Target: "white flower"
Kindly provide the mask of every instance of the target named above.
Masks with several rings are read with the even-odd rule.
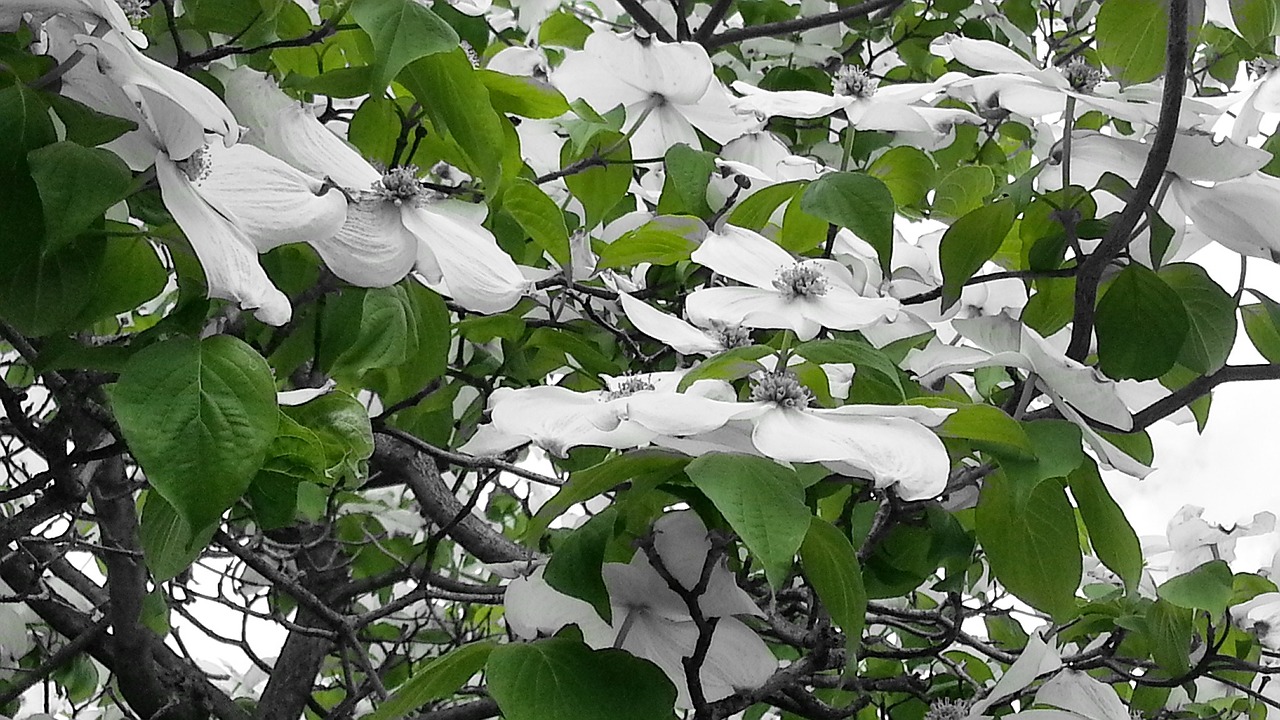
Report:
[[[1243,629],[1253,632],[1264,646],[1272,650],[1280,650],[1280,592],[1269,592],[1261,594],[1231,610],[1231,615]]]
[[[610,597],[611,623],[605,623],[588,603],[556,592],[542,579],[542,569],[508,584],[505,599],[507,621],[514,634],[526,640],[553,633],[570,623],[579,626],[585,643],[594,648],[616,647],[653,662],[668,676],[678,692],[676,707],[692,707],[683,658],[692,656],[699,632],[686,603],[651,564],[645,551],[637,552],[630,563],[606,563],[601,570]],[[700,673],[703,696],[710,703],[763,684],[778,666],[773,654],[757,634],[735,616],[764,616],[748,594],[741,590],[722,560],[713,565],[706,591],[697,598],[697,607],[705,618],[718,618]],[[662,566],[683,589],[691,590],[697,585],[712,547],[702,520],[690,510],[663,515],[654,525],[654,548]]]
[[[1261,512],[1254,515],[1250,522],[1226,527],[1209,523],[1202,518],[1204,508],[1185,504],[1168,523],[1167,539],[1143,537],[1144,552],[1150,557],[1170,552],[1166,567],[1168,577],[1174,577],[1190,571],[1207,562],[1220,559],[1229,563],[1235,559],[1235,545],[1239,538],[1266,534],[1274,530],[1276,525],[1276,516],[1270,512]]]
[[[16,30],[27,13],[37,22],[41,22],[53,16],[62,16],[81,22],[87,22],[96,25],[103,21],[113,30],[127,37],[134,45],[144,48],[149,44],[144,33],[132,27],[130,15],[122,8],[122,4],[128,6],[135,12],[141,12],[141,3],[135,0],[118,3],[114,0],[5,0],[0,5],[0,29],[9,33]]]
[[[1280,179],[1261,172],[1255,172],[1250,175],[1204,187],[1184,180],[1177,180],[1173,185],[1174,195],[1197,231],[1231,250],[1244,255],[1280,262],[1280,230],[1272,210],[1280,199]]]
[[[692,259],[717,273],[746,284],[742,286],[698,289],[687,297],[686,308],[692,323],[702,327],[711,327],[713,322],[757,328],[792,329],[802,341],[811,339],[823,328],[856,330],[896,318],[900,307],[897,299],[878,297],[864,297],[855,290],[853,273],[836,261],[819,259],[797,259],[787,251],[758,233],[727,224],[720,232],[710,234],[692,254]]]
[[[624,313],[636,328],[647,335],[666,344],[681,354],[713,355],[728,349],[750,344],[750,334],[745,328],[717,323],[700,328],[654,308],[626,293],[620,293],[619,297]]]
[[[702,46],[692,42],[666,43],[651,39],[642,41],[632,36],[619,36],[607,30],[598,30],[587,39],[582,51],[569,52],[550,80],[570,100],[583,99],[601,114],[621,105],[626,113],[625,131],[635,130],[631,138],[632,155],[637,158],[660,157],[672,146],[683,143],[695,148],[700,147],[696,127],[721,145],[759,127],[757,120],[736,114],[730,106],[731,96],[714,76],[711,61]]]

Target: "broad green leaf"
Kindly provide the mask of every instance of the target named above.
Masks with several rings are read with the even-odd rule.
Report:
[[[670,147],[665,156],[666,180],[658,208],[659,213],[685,213],[704,218],[710,216],[711,210],[707,203],[706,194],[711,175],[715,170],[715,156],[711,153],[693,149],[684,143]]]
[[[1193,612],[1189,609],[1178,607],[1163,599],[1159,599],[1147,612],[1145,618],[1145,628],[1152,657],[1165,672],[1175,676],[1185,673],[1191,668],[1190,655],[1192,642],[1195,631]]]
[[[331,391],[300,405],[290,406],[280,408],[283,413],[310,430],[320,439],[325,453],[325,474],[330,482],[362,479],[365,473],[364,464],[374,451],[373,433],[367,411],[363,405],[353,397],[340,391]]]
[[[358,25],[368,33],[375,51],[375,61],[370,91],[379,96],[403,68],[416,59],[457,48],[459,41],[457,33],[425,4],[411,0],[357,0],[350,8],[351,15]]]
[[[977,536],[986,554],[994,576],[1017,597],[1032,606],[1050,614],[1060,622],[1076,614],[1075,593],[1082,575],[1082,559],[1074,511],[1059,482],[1040,482],[1024,500],[1004,473],[997,473],[984,480],[976,515]]]
[[[398,720],[409,716],[432,701],[448,698],[484,667],[497,644],[488,641],[466,644],[431,660],[420,668],[368,716],[369,720]]]
[[[898,208],[922,206],[935,181],[936,169],[932,160],[922,150],[909,146],[900,146],[891,149],[878,157],[867,169],[868,174],[881,180],[888,188]]]
[[[1184,305],[1176,292],[1158,275],[1140,264],[1132,263],[1120,272],[1098,302],[1096,315],[1099,367],[1107,376],[1117,379],[1149,380],[1159,377],[1174,366],[1186,341],[1190,325]]]
[[[1100,561],[1119,576],[1125,584],[1126,589],[1131,592],[1136,588],[1141,576],[1143,560],[1139,539],[1125,515],[1123,510],[1110,494],[1093,462],[1085,462],[1069,475],[1069,486],[1087,530],[1093,551]]]
[[[951,414],[937,430],[941,437],[964,439],[976,448],[994,453],[1000,456],[1033,461],[1036,457],[1035,448],[1022,425],[999,408],[983,404],[962,406]]]
[[[1227,358],[1234,344],[1236,332],[1236,303],[1233,297],[1211,279],[1201,266],[1190,263],[1177,263],[1162,267],[1157,274],[1181,299],[1189,322],[1189,329],[1177,361],[1182,366],[1205,375],[1215,372],[1226,364]]]
[[[520,177],[505,186],[502,201],[503,208],[513,216],[535,242],[563,267],[570,265],[569,233],[565,225],[563,214],[552,199],[532,183]]]
[[[65,129],[65,139],[87,147],[93,147],[107,143],[130,131],[137,129],[137,124],[132,121],[102,113],[66,96],[47,92],[41,94],[41,98],[56,112]]]
[[[1256,290],[1250,289],[1251,293],[1259,299],[1260,303],[1241,306],[1240,313],[1246,332],[1255,348],[1265,359],[1272,363],[1280,363],[1280,305]]]
[[[618,515],[616,507],[611,507],[597,514],[562,540],[547,564],[543,577],[550,586],[567,595],[589,602],[606,622],[612,622],[611,606],[608,592],[602,576],[602,568],[605,558],[606,545],[612,536]]]
[[[491,101],[495,110],[529,118],[554,118],[569,112],[569,106],[563,95],[548,83],[532,78],[509,75],[484,69],[477,71],[477,77],[489,91]]]
[[[154,247],[146,239],[139,237],[111,237],[104,242],[95,239],[88,241],[102,246],[102,256],[94,271],[94,277],[88,288],[82,288],[81,292],[88,298],[81,313],[70,325],[77,327],[85,327],[96,321],[133,310],[162,293],[168,280],[168,273]],[[75,244],[72,251],[79,251],[80,245]]]
[[[606,161],[617,161],[600,166],[594,166],[566,176],[563,180],[574,196],[582,203],[586,216],[583,227],[588,230],[600,225],[627,193],[631,185],[634,167],[628,162],[631,158],[630,145],[622,141],[623,134],[613,131],[601,131],[587,140],[581,153],[573,154],[570,143],[565,143],[561,150],[561,167],[567,167],[585,158],[600,156]]]
[[[57,141],[57,137],[52,120],[48,113],[49,107],[39,95],[19,82],[0,89],[0,137],[6,138],[0,146],[0,172],[25,166],[27,152]]]
[[[1165,50],[1168,34],[1168,16],[1164,0],[1126,0],[1122,2],[1110,2],[1101,4],[1096,21],[1096,36],[1098,56],[1111,73],[1124,84],[1148,82],[1163,74],[1165,63]]]
[[[646,481],[662,482],[679,473],[689,463],[689,458],[658,450],[639,450],[615,456],[587,469],[574,472],[567,483],[531,518],[523,536],[525,542],[537,542],[550,523],[575,504],[593,498],[626,482],[636,483]]]
[[[1233,20],[1242,37],[1252,46],[1257,47],[1261,43],[1275,34],[1277,22],[1280,17],[1280,4],[1275,0],[1230,0],[1229,4]]]
[[[538,40],[541,45],[575,49],[581,49],[592,31],[590,27],[575,15],[564,11],[553,12],[538,28]]]
[[[642,262],[647,262],[657,265],[672,265],[683,260],[687,260],[698,245],[692,238],[695,231],[703,227],[695,218],[680,216],[663,216],[622,235],[612,242],[600,248],[598,264],[599,269],[630,267]]]
[[[1082,448],[1082,435],[1078,427],[1067,421],[1045,419],[1021,424],[1033,450],[1033,459],[1029,460],[1014,456],[1000,457],[1000,465],[1012,483],[1013,488],[1023,499],[1038,485],[1046,480],[1054,478],[1066,478],[1086,460]]]
[[[132,173],[118,156],[105,150],[86,148],[71,142],[59,142],[32,151],[28,156],[31,174],[39,190],[45,219],[47,248],[53,249],[85,230],[102,217],[103,213],[122,199],[132,184]]]
[[[843,363],[852,363],[860,370],[876,374],[905,395],[898,367],[883,352],[867,344],[849,340],[838,339],[834,340],[816,340],[803,343],[795,347],[795,353],[809,361],[820,364]]]
[[[147,493],[141,516],[139,530],[139,541],[146,564],[156,582],[164,582],[182,573],[204,552],[218,527],[217,521],[193,531],[178,514],[171,504],[155,491]]]
[[[700,363],[682,377],[677,389],[682,392],[701,379],[738,380],[765,368],[757,361],[774,352],[770,347],[754,345],[734,348],[718,354]]]
[[[1011,200],[1004,200],[978,207],[957,220],[946,230],[939,247],[939,258],[943,277],[942,296],[943,307],[949,307],[958,300],[965,284],[997,251],[1013,226],[1016,213],[1016,208]]]
[[[501,165],[506,143],[502,119],[492,106],[488,91],[476,76],[477,72],[461,49],[421,57],[404,67],[398,81],[407,88],[422,105],[436,130],[444,130],[455,140],[465,157],[461,158],[464,171],[483,178],[490,185],[499,185]]]
[[[298,487],[302,481],[326,485],[327,454],[323,443],[317,434],[281,411],[276,437],[268,449],[263,465],[253,480],[248,491],[248,499],[260,526],[269,530],[291,525],[295,519]]]
[[[768,186],[754,193],[743,200],[729,213],[728,220],[731,224],[757,231],[765,227],[771,217],[780,206],[800,195],[808,185],[808,181],[797,180]]]
[[[709,498],[749,549],[760,561],[770,582],[775,588],[780,586],[790,571],[796,554],[805,538],[812,516],[804,501],[803,485],[795,471],[767,459],[733,454],[712,453],[698,458],[685,467],[685,471],[695,486]]]
[[[147,348],[130,359],[109,397],[128,447],[145,472],[149,484],[172,505],[195,532],[216,522],[248,488],[276,434],[278,423],[274,381],[266,361],[244,342],[224,334],[200,341],[188,338],[173,338]]]
[[[845,633],[846,641],[856,648],[865,622],[867,596],[856,551],[849,539],[841,530],[825,520],[815,517],[811,522],[800,550],[801,561],[807,578],[822,601],[833,621]]]
[[[990,168],[983,166],[963,166],[953,170],[943,177],[935,189],[930,217],[942,221],[958,219],[981,207],[985,198],[991,194],[995,187],[994,176]]]
[[[848,229],[868,243],[877,251],[882,269],[888,270],[892,259],[893,231],[892,225],[895,212],[894,198],[888,187],[879,179],[863,173],[841,172],[827,174],[812,182],[806,187],[801,198],[800,206],[806,212],[828,222]]]
[[[100,271],[105,245],[99,238],[86,238],[50,251],[43,247],[42,238],[43,231],[39,200],[32,185],[29,194],[22,181],[5,186],[10,199],[26,196],[32,204],[15,223],[0,227],[0,315],[29,336],[43,336],[71,328],[79,318],[93,317],[100,308],[92,308],[89,303],[96,300],[93,290]],[[0,208],[0,217],[14,217]]]
[[[323,95],[333,98],[356,98],[367,95],[373,83],[374,72],[379,69],[368,65],[335,67],[313,77],[291,71],[281,82],[282,89],[297,90],[311,94]]]
[[[1233,593],[1233,574],[1227,563],[1222,560],[1214,560],[1203,564],[1192,570],[1170,579],[1157,588],[1158,597],[1176,606],[1192,610],[1206,610],[1215,617],[1220,617],[1227,607]]]
[[[793,200],[785,208],[781,230],[777,238],[778,244],[794,254],[806,254],[820,247],[825,243],[830,225],[824,220],[806,211],[801,203]]]
[[[562,720],[567,717],[585,720],[668,720],[672,715],[676,692],[670,681],[658,667],[621,650],[610,649],[595,651],[578,641],[555,637],[529,643],[511,643],[495,647],[486,662],[489,690],[506,720]]]
[[[358,377],[369,370],[394,367],[404,362],[417,349],[418,341],[412,301],[404,284],[383,288],[373,288],[345,293],[341,301],[348,306],[339,310],[325,327],[331,335],[341,332],[355,336],[333,362],[330,370],[337,377]]]

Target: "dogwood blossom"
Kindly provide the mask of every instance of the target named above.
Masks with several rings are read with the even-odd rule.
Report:
[[[723,144],[759,127],[759,121],[736,114],[730,106],[731,96],[715,77],[710,59],[703,47],[691,42],[669,43],[627,35],[619,36],[608,30],[598,30],[587,38],[582,51],[569,52],[551,77],[551,82],[570,100],[583,99],[600,113],[621,105],[626,115],[624,130],[631,133],[632,156],[637,157],[661,157],[672,146],[683,143],[693,147],[701,146],[694,128]]]
[[[688,679],[681,659],[692,656],[700,633],[686,603],[654,568],[645,552],[637,552],[630,563],[605,563],[601,570],[610,600],[612,621],[606,624],[587,602],[560,594],[544,581],[541,568],[506,585],[505,601],[507,622],[513,633],[523,639],[533,639],[572,624],[579,626],[585,643],[593,648],[616,647],[652,662],[664,671],[677,690],[677,708],[692,708]],[[738,584],[722,559],[712,567],[706,590],[697,599],[697,607],[705,618],[718,618],[699,676],[704,697],[709,703],[764,684],[778,665],[767,645],[736,616],[765,616]],[[695,512],[685,511],[664,514],[653,526],[653,545],[662,566],[684,590],[693,590],[698,583],[712,548],[705,525]]]
[[[1192,505],[1184,505],[1168,523],[1166,537],[1143,537],[1144,554],[1152,558],[1167,554],[1167,560],[1163,564],[1169,578],[1191,571],[1204,563],[1218,559],[1230,562],[1235,559],[1235,545],[1240,538],[1260,535],[1272,532],[1276,526],[1276,516],[1270,512],[1257,512],[1248,523],[1236,523],[1229,527],[1209,523],[1203,519],[1204,508]]]
[[[121,3],[114,0],[6,0],[0,6],[0,28],[5,32],[15,31],[26,15],[38,23],[50,18],[59,16],[80,22],[98,26],[102,23],[129,39],[132,44],[145,49],[149,44],[146,35],[132,26],[132,20],[146,15],[142,0],[125,0]]]
[[[854,287],[854,278],[850,270],[836,261],[819,259],[797,259],[784,249],[756,232],[726,224],[719,232],[711,232],[691,256],[694,261],[745,285],[698,289],[687,297],[686,306],[691,322],[702,327],[711,327],[714,322],[747,327],[792,329],[801,340],[811,339],[823,328],[855,330],[896,318],[900,305],[892,298],[862,296]]]

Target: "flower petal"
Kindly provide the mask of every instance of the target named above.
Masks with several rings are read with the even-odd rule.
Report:
[[[691,259],[721,275],[763,289],[773,289],[772,284],[779,270],[795,265],[797,261],[788,251],[759,233],[732,225],[726,225],[718,232],[709,233],[698,248],[692,252]]]
[[[1245,255],[1273,260],[1280,258],[1280,227],[1276,222],[1272,211],[1280,197],[1280,180],[1256,173],[1249,176],[1217,184],[1210,188],[1201,187],[1185,181],[1174,182],[1174,189],[1178,202],[1199,231],[1231,250]]]
[[[365,287],[385,287],[400,281],[414,267],[418,253],[418,239],[402,225],[400,208],[379,198],[365,196],[348,205],[345,222],[337,232],[329,237],[310,242],[326,264],[338,277],[354,285]]]
[[[831,282],[825,294],[816,296],[798,297],[793,301],[799,312],[809,319],[827,328],[842,330],[856,330],[896,319],[901,307],[897,299],[885,297],[864,297],[850,289]]]
[[[613,409],[593,394],[580,393],[556,386],[540,386],[520,389],[499,388],[490,398],[492,424],[498,430],[509,435],[528,437],[536,444],[561,457],[570,448],[582,445],[595,445],[617,449],[631,448],[646,444],[655,434],[634,423],[620,423]]]
[[[620,300],[624,313],[636,328],[645,334],[666,344],[681,354],[695,354],[710,355],[724,350],[723,344],[696,327],[676,317],[658,310],[626,293],[620,293]]]
[[[254,310],[255,317],[265,323],[278,326],[287,323],[292,314],[288,298],[274,286],[259,263],[252,241],[202,199],[184,173],[162,152],[156,159],[156,169],[163,201],[190,243],[204,270],[210,296],[235,301],[243,308]]]
[[[717,400],[692,394],[642,391],[610,402],[612,406],[619,408],[619,417],[638,424],[658,434],[672,436],[697,435],[717,429],[743,412],[742,403]]]
[[[959,37],[952,37],[945,43],[955,60],[973,69],[993,73],[1031,74],[1040,72],[1040,68],[1008,47],[992,41]]]
[[[612,636],[613,632],[588,602],[561,593],[550,586],[543,578],[544,567],[539,567],[527,576],[514,579],[505,587],[503,619],[516,637],[528,640],[551,635],[568,625],[577,625],[585,636],[589,634]]]
[[[1042,338],[1032,330],[1024,328],[1023,351],[1042,380],[1067,402],[1087,416],[1122,431],[1129,431],[1133,425],[1133,418],[1128,408],[1117,393],[1115,382],[1102,376],[1095,368],[1080,363],[1055,350]]]
[[[401,206],[401,218],[405,228],[419,239],[420,245],[418,249],[419,265],[437,263],[443,276],[441,289],[465,308],[488,315],[511,309],[531,287],[509,255],[499,248],[492,234],[473,220],[469,209],[453,207],[464,203],[446,200],[419,207]],[[423,254],[428,254],[431,260],[423,261]]]
[[[801,340],[813,339],[821,329],[820,324],[804,316],[792,302],[776,291],[760,289],[755,287],[715,287],[696,290],[686,298],[686,310],[693,321],[701,325],[709,325],[714,321],[745,327],[787,329],[795,331]]]
[[[834,96],[816,92],[800,90],[786,91],[771,91],[758,88],[742,81],[736,81],[730,86],[743,96],[732,101],[734,108],[739,112],[756,114],[763,117],[818,118],[844,108],[853,102],[853,98],[846,96]]]

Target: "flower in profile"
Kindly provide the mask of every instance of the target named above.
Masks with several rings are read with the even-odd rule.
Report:
[[[502,312],[514,306],[532,287],[517,265],[497,244],[495,238],[482,224],[488,207],[447,198],[425,186],[412,165],[379,171],[350,146],[326,128],[300,104],[282,93],[270,78],[244,66],[225,76],[228,102],[249,128],[246,140],[311,175],[328,178],[346,190],[351,199],[346,221],[335,235],[312,244],[335,274],[357,286],[380,287],[394,284],[415,268],[430,286],[451,297],[468,310],[484,313]]]
[[[1280,650],[1280,592],[1269,592],[1261,594],[1246,602],[1231,609],[1231,615],[1240,627],[1253,633],[1262,645],[1271,650]]]
[[[695,127],[721,145],[759,127],[760,122],[734,112],[730,105],[731,96],[715,77],[710,59],[704,47],[692,42],[665,43],[652,39],[641,40],[632,35],[619,36],[607,30],[598,30],[587,38],[582,51],[569,52],[550,80],[569,100],[582,99],[600,113],[622,105],[626,118],[623,131],[632,132],[631,143],[633,157],[662,157],[671,146],[683,143],[695,148],[700,146]]]
[[[1204,508],[1186,504],[1176,513],[1167,526],[1167,538],[1144,538],[1144,551],[1149,556],[1166,553],[1170,553],[1166,566],[1168,578],[1186,573],[1211,560],[1222,560],[1229,563],[1235,559],[1235,545],[1240,538],[1262,535],[1273,531],[1276,526],[1276,516],[1270,512],[1258,512],[1248,523],[1238,523],[1228,527],[1212,524],[1203,519]]]
[[[880,297],[865,297],[855,290],[853,274],[837,261],[822,259],[797,259],[784,249],[758,233],[727,224],[720,232],[710,233],[691,256],[693,260],[720,274],[745,284],[741,286],[702,288],[688,295],[686,307],[690,320],[699,327],[711,327],[715,323],[755,328],[792,329],[801,340],[812,339],[821,329],[856,330],[896,318],[900,306],[897,300]]]
[[[618,293],[624,313],[636,328],[647,335],[666,344],[679,353],[686,354],[712,355],[730,349],[751,344],[750,332],[747,328],[715,322],[703,328],[698,327],[656,309],[626,293]]]
[[[39,23],[53,16],[60,16],[100,27],[103,22],[113,30],[127,37],[132,44],[144,48],[148,46],[147,36],[133,27],[133,22],[147,15],[141,0],[63,0],[5,0],[0,6],[0,30],[11,32],[16,30],[26,14]]]
[[[677,690],[677,708],[692,708],[688,679],[682,659],[692,656],[700,634],[688,605],[651,562],[646,552],[638,551],[629,563],[605,563],[601,570],[611,604],[611,619],[607,624],[588,603],[559,593],[545,582],[540,569],[507,585],[505,600],[507,622],[513,633],[524,640],[554,633],[568,624],[578,625],[586,644],[596,649],[614,647],[650,661],[663,670]],[[709,649],[698,674],[703,695],[709,703],[764,684],[778,665],[767,645],[738,616],[765,616],[749,595],[739,587],[722,559],[712,565],[705,592],[697,597],[696,606],[705,619],[716,618]],[[701,518],[691,510],[664,514],[653,526],[653,549],[664,570],[683,592],[697,587],[713,546]]]

